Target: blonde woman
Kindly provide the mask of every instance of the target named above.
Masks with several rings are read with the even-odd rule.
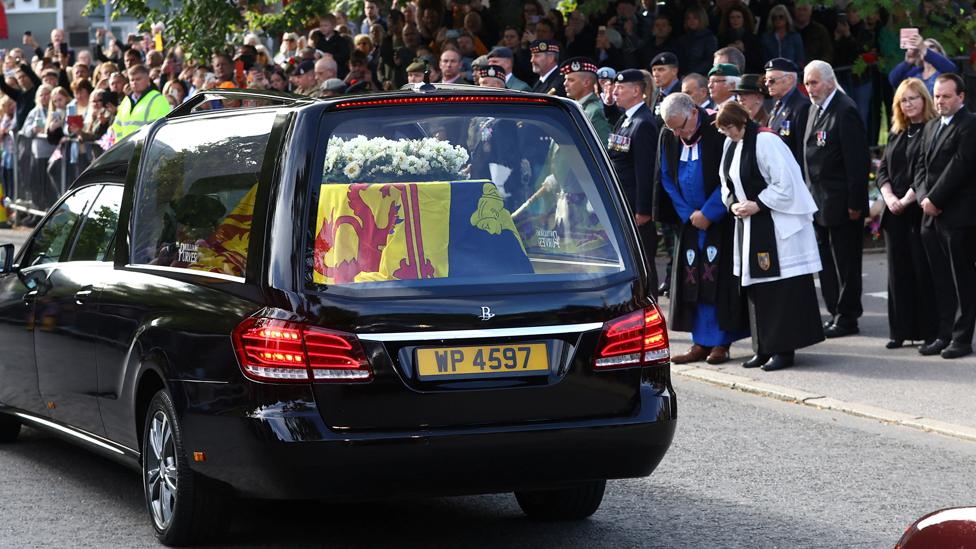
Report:
[[[767,30],[760,38],[765,59],[786,58],[794,62],[799,68],[806,64],[805,50],[801,35],[795,30],[792,18],[787,8],[780,3],[770,10],[767,23]]]
[[[897,86],[905,79],[911,77],[919,78],[924,82],[929,93],[932,95],[936,78],[943,73],[956,72],[957,68],[954,62],[945,56],[943,46],[934,38],[922,39],[920,35],[916,35],[909,38],[910,46],[906,51],[904,61],[898,64],[889,74],[889,81],[893,87]]]
[[[2,179],[4,194],[13,192],[13,164],[15,160],[15,156],[14,135],[16,123],[16,103],[10,96],[2,96],[0,99],[0,149],[2,156],[0,160],[0,164],[2,164]]]
[[[119,72],[118,66],[112,62],[109,61],[99,64],[94,73],[93,82],[93,88],[108,89],[108,82],[111,75]]]
[[[46,189],[48,187],[46,169],[47,163],[55,148],[47,140],[45,132],[52,87],[46,84],[41,84],[37,89],[35,96],[35,107],[29,112],[19,133],[22,137],[31,139],[31,159],[28,179],[24,177],[26,196],[35,208],[45,210],[51,205]]]
[[[911,186],[918,166],[917,158],[921,151],[924,124],[937,116],[925,82],[917,78],[909,78],[902,81],[895,93],[892,107],[893,117],[890,134],[879,169],[876,181],[886,205],[881,214],[881,227],[886,245],[888,269],[888,304],[889,342],[885,345],[889,349],[901,347],[905,341],[923,341],[930,345],[937,337],[944,337],[946,342],[951,339],[952,313],[946,315],[949,321],[945,326],[939,326],[937,306],[929,264],[923,244],[922,212]],[[941,253],[941,246],[934,246],[930,253]]]

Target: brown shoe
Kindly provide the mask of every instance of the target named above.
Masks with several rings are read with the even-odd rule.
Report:
[[[722,364],[730,360],[729,348],[722,346],[714,346],[706,359],[706,362],[713,365]]]
[[[684,364],[694,362],[699,362],[705,359],[709,354],[709,348],[697,344],[693,344],[686,353],[672,357],[672,363],[677,364]]]

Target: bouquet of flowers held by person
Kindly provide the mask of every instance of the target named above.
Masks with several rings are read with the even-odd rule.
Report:
[[[360,136],[348,140],[337,137],[329,138],[323,172],[323,181],[329,183],[374,183],[415,182],[419,179],[427,181],[448,181],[466,178],[462,172],[469,159],[468,153],[462,146],[453,146],[448,142],[433,138],[392,140],[380,137],[370,138]]]

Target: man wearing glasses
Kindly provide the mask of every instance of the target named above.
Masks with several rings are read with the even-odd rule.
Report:
[[[806,117],[809,110],[810,101],[799,90],[797,86],[799,69],[791,60],[784,58],[773,58],[765,64],[765,83],[770,95],[775,101],[769,122],[770,129],[781,137],[790,149],[799,164],[803,166],[803,135],[806,125]]]
[[[736,66],[728,63],[722,63],[714,66],[708,73],[708,87],[710,95],[718,110],[724,103],[731,100],[735,100],[735,95],[733,91],[738,85],[740,80],[740,72]]]
[[[732,221],[723,202],[719,171],[725,139],[714,126],[714,116],[703,109],[686,93],[674,93],[665,98],[661,106],[661,113],[668,131],[661,132],[660,167],[656,174],[657,182],[654,191],[654,214],[657,221],[674,222],[679,226],[672,281],[669,325],[672,330],[691,332],[693,345],[683,354],[672,357],[672,363],[679,364],[706,361],[712,365],[729,361],[729,347],[733,341],[747,335],[745,314],[739,296],[738,279],[732,275]]]

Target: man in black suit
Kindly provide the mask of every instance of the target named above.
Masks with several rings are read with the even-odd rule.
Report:
[[[810,102],[797,88],[799,69],[793,61],[783,58],[774,58],[765,64],[765,82],[770,95],[776,101],[770,114],[769,127],[782,138],[793,153],[798,163],[802,165],[803,159],[803,140],[805,132],[806,117],[810,109]]]
[[[659,127],[663,125],[663,120],[660,115],[660,106],[666,96],[673,92],[681,92],[681,84],[678,78],[679,68],[679,61],[676,54],[669,52],[663,52],[654,57],[650,64],[652,79],[657,90],[657,94],[654,103],[654,114],[656,123]]]
[[[825,323],[825,337],[832,338],[858,333],[858,319],[863,311],[861,301],[862,285],[863,219],[868,210],[867,184],[870,161],[866,133],[855,103],[838,87],[831,65],[818,60],[808,64],[804,71],[804,82],[811,99],[804,135],[802,164],[806,181],[819,209],[815,217],[815,227],[823,267],[820,276],[822,294],[832,318]]]
[[[940,117],[933,119],[926,125],[916,171],[915,191],[924,214],[922,231],[923,245],[929,258],[940,317],[938,339],[920,348],[919,352],[924,355],[940,354],[946,360],[972,354],[972,340],[976,323],[976,188],[973,184],[972,170],[976,163],[976,117],[965,109],[965,84],[957,74],[945,73],[937,78],[934,88],[935,105]]]
[[[533,92],[566,97],[566,92],[564,86],[564,77],[558,69],[560,48],[557,43],[547,40],[535,40],[530,45],[532,71],[540,77],[532,88]]]
[[[653,115],[644,102],[645,84],[643,73],[635,69],[628,69],[616,74],[613,94],[616,105],[624,112],[613,128],[608,140],[608,153],[626,198],[634,214],[651,283],[649,294],[658,288],[655,260],[657,240],[655,225],[651,220],[651,214],[659,130]]]

